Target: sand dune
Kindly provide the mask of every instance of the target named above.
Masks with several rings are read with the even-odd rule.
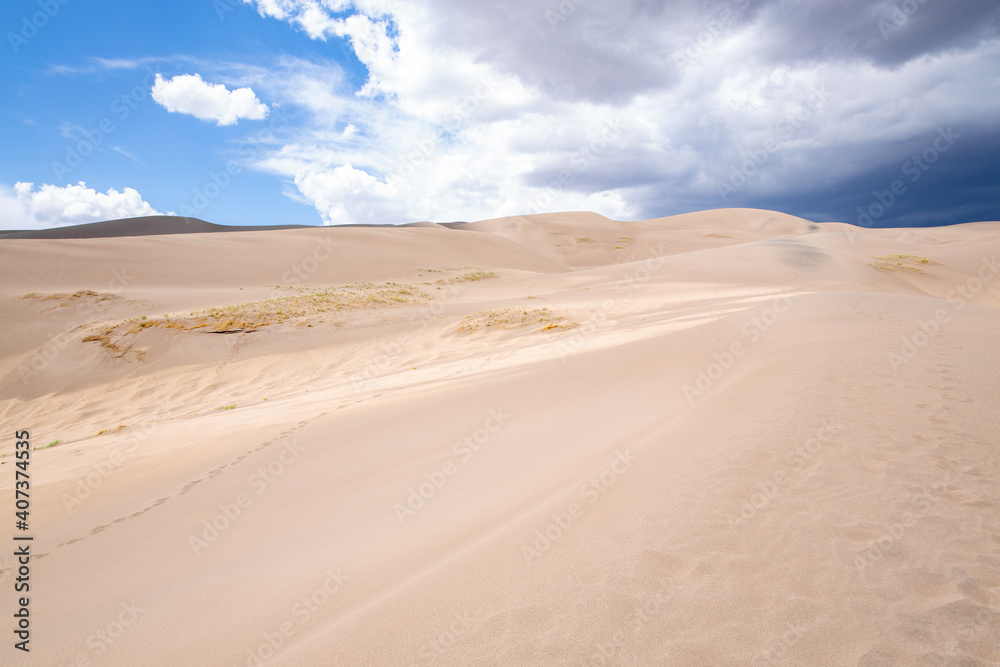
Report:
[[[158,215],[114,220],[36,230],[22,230],[0,231],[0,238],[19,239],[87,239],[220,232],[257,231],[304,228],[300,225],[268,226],[251,227],[247,226],[228,226],[213,224],[197,218]]]
[[[129,225],[104,223],[80,236],[0,239],[4,346],[0,355],[0,413],[8,439],[0,445],[0,498],[14,507],[14,431],[31,431],[31,648],[22,662],[35,665],[891,665],[1000,664],[1000,354],[1000,222],[914,230],[872,230],[744,208],[627,223],[580,212],[448,224],[221,232],[199,220],[189,231],[163,220],[153,235],[121,233]],[[0,576],[10,602],[16,562],[0,556]]]

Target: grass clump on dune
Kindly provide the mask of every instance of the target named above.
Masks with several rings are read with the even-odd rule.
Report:
[[[928,258],[909,254],[890,254],[881,256],[873,256],[869,265],[876,270],[884,272],[895,272],[897,271],[925,275],[927,273],[920,267],[930,265],[934,265],[939,264]]]
[[[457,329],[461,333],[471,333],[482,328],[490,328],[494,330],[505,329],[513,329],[538,326],[538,331],[573,328],[576,324],[565,317],[554,313],[548,308],[535,309],[515,308],[508,308],[499,310],[485,310],[474,313],[466,317]]]
[[[459,275],[447,278],[437,280],[438,283],[451,283],[474,282],[486,279],[499,277],[496,273],[479,268],[477,268]]]

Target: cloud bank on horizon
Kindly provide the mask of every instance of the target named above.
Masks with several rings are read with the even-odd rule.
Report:
[[[590,210],[618,219],[649,218],[708,208],[746,206],[781,210],[818,221],[839,220],[871,226],[943,224],[1000,218],[1000,5],[990,0],[797,1],[789,0],[634,0],[612,4],[588,0],[516,1],[483,4],[440,0],[218,0],[143,11],[176,13],[152,34],[138,9],[99,18],[130,37],[101,41],[55,39],[98,10],[66,3],[35,25],[41,3],[15,2],[7,38],[14,64],[4,138],[12,140],[0,173],[0,228],[32,228],[167,211],[227,224],[328,224],[466,220],[562,210]]]

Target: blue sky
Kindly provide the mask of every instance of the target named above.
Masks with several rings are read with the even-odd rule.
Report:
[[[155,3],[13,0],[0,5],[5,35],[0,57],[4,117],[0,127],[0,228],[37,228],[154,213],[190,215],[221,224],[325,224],[468,220],[559,210],[593,210],[617,219],[639,219],[725,206],[769,207],[820,221],[837,220],[873,225],[928,225],[1000,218],[1000,5],[982,0],[829,1],[753,0],[514,1],[484,4],[442,0],[231,0]]]

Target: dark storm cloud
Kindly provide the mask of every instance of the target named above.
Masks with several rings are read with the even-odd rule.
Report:
[[[761,55],[775,61],[788,62],[862,58],[884,67],[893,67],[918,57],[935,54],[948,49],[970,49],[1000,34],[1000,5],[994,0],[900,0],[873,2],[862,0],[847,0],[805,3],[794,0],[765,0],[759,4],[756,17],[760,34],[767,38],[761,42]]]
[[[521,0],[493,3],[469,3],[456,0],[439,0],[433,3],[439,22],[438,38],[544,90],[557,99],[624,102],[634,95],[671,88],[679,78],[679,67],[698,53],[718,46],[724,38],[746,30],[755,41],[758,59],[772,65],[863,59],[881,67],[894,67],[913,59],[951,49],[969,49],[1000,35],[1000,4],[993,0],[901,0],[897,1],[843,0],[714,0],[670,2],[663,0],[636,0],[612,3],[595,0],[568,0],[541,2]]]
[[[623,3],[606,3],[595,0],[569,0],[542,2],[528,0],[494,3],[471,3],[454,0],[439,0],[435,4],[435,14],[442,18],[438,33],[441,40],[541,89],[556,99],[622,102],[639,93],[671,86],[678,76],[678,68],[670,56],[681,44],[686,31],[694,27],[701,12],[700,4],[693,1],[674,3],[645,0]]]
[[[1000,164],[1000,127],[958,126],[950,128],[950,133],[957,136],[944,152],[937,150],[946,146],[949,128],[943,128],[898,148],[893,158],[837,183],[811,188],[803,182],[797,188],[764,196],[757,194],[737,194],[730,205],[779,210],[817,221],[841,221],[868,227],[929,226],[988,220],[1000,220],[1000,186],[996,174],[996,165]]]

